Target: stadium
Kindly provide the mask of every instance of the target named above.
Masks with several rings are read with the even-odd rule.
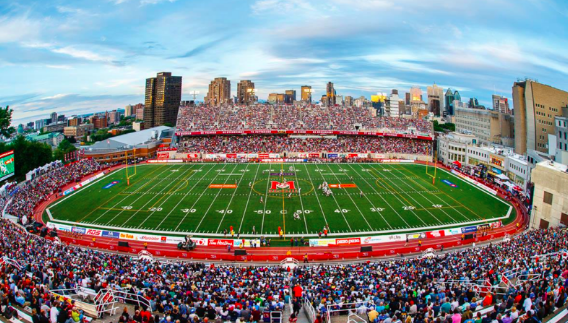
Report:
[[[4,312],[22,322],[36,322],[50,313],[53,323],[70,319],[130,322],[296,322],[445,322],[490,321],[514,322],[546,317],[565,306],[568,271],[566,247],[568,236],[564,229],[528,230],[527,202],[492,184],[436,162],[432,124],[422,120],[373,116],[368,110],[355,107],[281,106],[257,105],[220,107],[192,106],[180,108],[172,145],[143,160],[125,157],[123,162],[101,163],[87,157],[66,165],[59,163],[48,164],[25,182],[4,187],[2,209],[20,224],[2,218],[2,268]]]

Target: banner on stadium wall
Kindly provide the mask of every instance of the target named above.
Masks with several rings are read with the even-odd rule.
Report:
[[[338,154],[336,153],[331,153],[326,155],[328,156],[326,157],[331,158],[337,158],[338,156]]]
[[[102,177],[105,175],[104,172],[102,172],[98,174],[88,179],[87,179],[80,183],[74,186],[63,192],[63,195],[67,195],[80,188]]]
[[[157,155],[157,159],[169,159],[170,157],[170,153],[168,152],[158,152]]]
[[[361,238],[357,237],[355,238],[340,238],[336,239],[335,244],[335,245],[339,246],[348,245],[360,245],[361,243]]]
[[[406,236],[408,240],[420,239],[424,239],[426,237],[425,233],[414,233],[410,234],[407,234]]]
[[[119,237],[120,239],[131,240],[136,240],[136,235],[129,233],[120,232],[120,236]]]
[[[73,227],[68,225],[51,222],[47,222],[46,226],[51,229],[54,229],[58,231],[69,232],[71,232]]]
[[[119,239],[120,235],[120,233],[119,232],[109,231],[103,230],[101,234],[102,237],[107,237],[117,239]]]
[[[446,236],[457,235],[462,233],[462,232],[461,228],[456,228],[452,229],[448,229],[444,230]]]
[[[434,140],[431,136],[427,134],[416,135],[412,134],[388,133],[375,132],[371,131],[349,131],[327,130],[265,130],[261,129],[259,130],[223,130],[201,131],[188,131],[176,132],[176,136],[188,136],[211,135],[232,135],[255,134],[304,134],[327,135],[364,135],[369,136],[392,137],[427,140]]]
[[[309,246],[325,246],[334,245],[336,241],[336,239],[310,239],[309,242]]]
[[[155,159],[153,160],[149,160],[146,162],[151,163],[181,163],[185,162],[183,160],[173,159],[171,160],[167,159],[165,160]]]
[[[244,247],[252,247],[252,243],[254,242],[257,247],[260,247],[260,239],[244,239]],[[236,239],[238,240],[233,240],[233,246],[236,248],[241,247],[243,244],[243,239]]]
[[[102,230],[92,229],[86,229],[85,234],[92,236],[101,236],[102,234]]]
[[[502,227],[502,221],[500,220],[495,222],[490,223],[490,227],[493,229],[499,228]]]
[[[475,232],[477,231],[477,226],[470,226],[466,227],[462,227],[461,229],[462,233],[466,233]]]
[[[443,230],[438,230],[434,231],[430,231],[425,233],[427,239],[428,238],[437,238],[444,237],[445,235],[445,231]]]
[[[208,245],[211,246],[233,246],[234,244],[234,240],[230,239],[208,239]]]
[[[72,227],[71,232],[79,234],[84,234],[86,233],[86,229],[81,227]]]
[[[404,241],[406,237],[404,234],[398,234],[394,235],[388,235],[376,236],[362,237],[361,240],[361,244],[373,244],[382,243],[393,242]]]
[[[149,235],[145,235],[139,234],[137,235],[136,236],[136,240],[140,241],[149,242],[155,242],[166,243],[167,238],[165,236]]]
[[[403,159],[381,159],[380,162],[385,163],[411,163],[415,162],[413,160]]]
[[[187,155],[186,153],[186,158],[191,159],[199,158],[199,154],[197,153],[188,153]]]
[[[251,159],[254,158],[258,158],[259,154],[248,154],[247,157]]]

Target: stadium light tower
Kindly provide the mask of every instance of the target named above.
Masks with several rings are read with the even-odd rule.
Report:
[[[196,96],[201,93],[198,91],[192,91],[194,92],[190,92],[189,95],[192,96],[193,96],[193,101],[197,100],[196,99]]]

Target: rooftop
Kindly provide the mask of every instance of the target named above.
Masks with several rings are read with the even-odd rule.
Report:
[[[542,161],[537,164],[537,168],[538,166],[542,167],[552,170],[560,172],[566,172],[568,168],[568,166],[557,162],[549,161]]]

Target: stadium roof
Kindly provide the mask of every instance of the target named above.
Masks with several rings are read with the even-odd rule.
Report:
[[[98,149],[110,149],[129,148],[134,147],[157,140],[170,137],[173,135],[175,128],[164,126],[159,126],[148,129],[108,138],[107,140],[100,141],[87,148],[94,150]]]

